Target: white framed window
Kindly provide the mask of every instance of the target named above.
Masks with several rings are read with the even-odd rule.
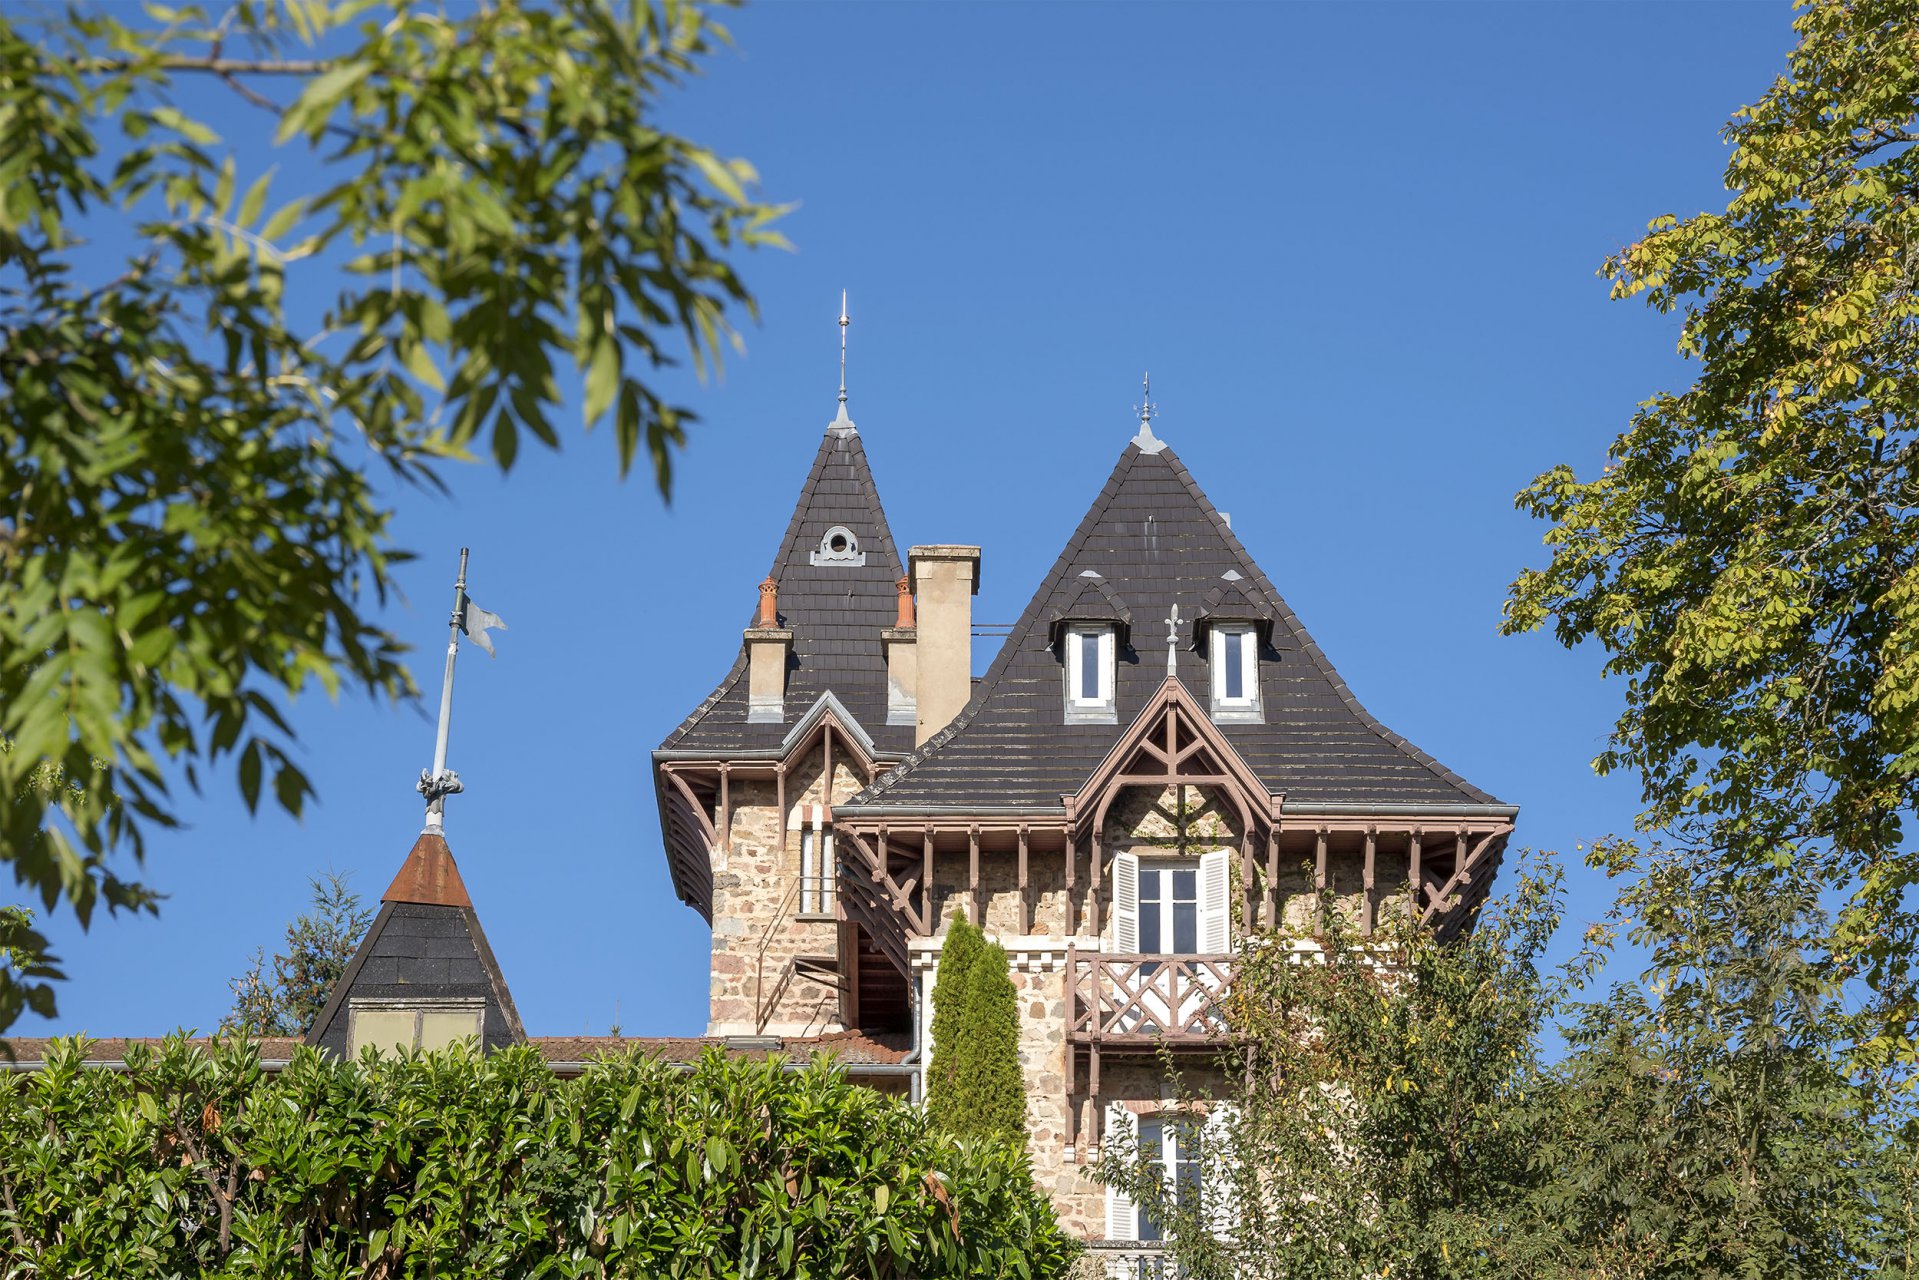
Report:
[[[800,876],[798,898],[798,913],[803,916],[831,916],[835,914],[836,860],[832,827],[821,805],[803,805],[803,821],[800,833]]]
[[[1113,626],[1101,624],[1074,624],[1065,633],[1065,700],[1067,721],[1086,721],[1108,723],[1115,721],[1115,635]]]
[[[1128,849],[1114,854],[1112,910],[1114,951],[1123,954],[1158,955],[1225,954],[1230,948],[1231,851],[1217,849],[1198,856],[1143,856]]]
[[[1203,1195],[1202,1154],[1204,1117],[1194,1112],[1168,1111],[1136,1117],[1123,1101],[1110,1104],[1107,1113],[1107,1141],[1124,1160],[1141,1158],[1159,1171],[1167,1202],[1181,1209],[1200,1210]],[[1151,1210],[1116,1188],[1106,1189],[1106,1238],[1121,1241],[1160,1241],[1167,1238],[1166,1229]]]
[[[1212,707],[1216,718],[1257,718],[1261,712],[1257,630],[1252,625],[1244,623],[1220,623],[1210,628],[1210,656]]]
[[[349,999],[348,1045],[350,1055],[357,1057],[361,1050],[369,1046],[386,1053],[428,1052],[468,1039],[479,1045],[483,1037],[485,1002],[481,997],[432,1000],[391,1000]]]

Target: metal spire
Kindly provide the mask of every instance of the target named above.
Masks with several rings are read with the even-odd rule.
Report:
[[[839,430],[843,432],[851,432],[857,429],[847,413],[846,365],[847,349],[847,333],[850,321],[847,309],[847,295],[843,289],[841,310],[838,320],[840,331],[840,379],[838,395],[838,409],[836,417],[829,425],[829,430]]]
[[[1142,403],[1135,408],[1139,416],[1139,429],[1132,441],[1144,452],[1156,454],[1166,446],[1154,434],[1151,428],[1151,420],[1158,415],[1158,409],[1150,400],[1150,372],[1143,374],[1143,390]]]
[[[433,764],[430,770],[423,770],[415,787],[427,799],[425,830],[437,834],[443,833],[443,802],[447,795],[461,793],[464,788],[456,772],[446,768],[450,730],[451,706],[459,638],[463,632],[492,654],[492,644],[485,632],[491,628],[506,629],[505,623],[498,616],[479,608],[467,597],[465,588],[469,550],[463,547],[460,553],[460,565],[455,587],[455,599],[451,618]]]

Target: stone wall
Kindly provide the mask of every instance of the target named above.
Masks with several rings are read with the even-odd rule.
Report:
[[[823,752],[816,750],[797,761],[786,777],[787,829],[782,853],[777,785],[773,779],[734,779],[731,783],[731,848],[714,851],[714,899],[708,1035],[815,1035],[840,1030],[838,992],[787,973],[788,962],[797,956],[837,956],[839,926],[832,921],[798,918],[801,833],[807,805],[838,803],[861,790],[862,778],[842,760],[836,758],[830,794],[825,783]],[[763,1028],[758,1025],[761,1007],[769,1014]]]

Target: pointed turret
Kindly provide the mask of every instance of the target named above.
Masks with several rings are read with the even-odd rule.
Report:
[[[526,1039],[520,1018],[444,837],[432,829],[420,834],[382,900],[381,909],[307,1035],[306,1043],[349,1056],[365,1046],[435,1048],[459,1038],[474,1037],[488,1050]]]

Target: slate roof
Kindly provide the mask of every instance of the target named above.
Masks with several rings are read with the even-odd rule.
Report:
[[[442,835],[423,831],[383,898],[380,910],[305,1040],[344,1056],[348,1048],[348,1003],[351,998],[392,999],[484,999],[482,1041],[489,1050],[526,1039],[519,1015]]]
[[[1147,431],[1125,449],[1105,486],[1028,605],[965,710],[911,758],[836,812],[896,813],[960,810],[1058,812],[1062,795],[1077,791],[1167,676],[1167,616],[1179,604],[1178,676],[1203,706],[1211,703],[1206,654],[1196,646],[1195,622],[1212,612],[1260,623],[1267,634],[1260,661],[1264,724],[1221,723],[1222,732],[1270,790],[1284,795],[1288,806],[1479,806],[1499,803],[1375,720],[1356,698],[1178,459]],[[1064,724],[1062,664],[1052,638],[1071,617],[1116,619],[1115,599],[1130,616],[1130,637],[1123,632],[1116,675],[1117,724]]]
[[[662,754],[776,752],[790,729],[825,693],[832,692],[887,757],[904,756],[913,746],[914,725],[888,726],[886,659],[880,634],[897,620],[897,582],[906,572],[890,531],[858,432],[847,421],[828,427],[807,477],[770,573],[778,585],[779,624],[794,633],[782,722],[748,723],[748,667],[744,645],[721,683],[661,745]],[[826,533],[837,525],[852,531],[864,556],[864,564],[813,564]],[[743,582],[741,597],[751,594]]]

